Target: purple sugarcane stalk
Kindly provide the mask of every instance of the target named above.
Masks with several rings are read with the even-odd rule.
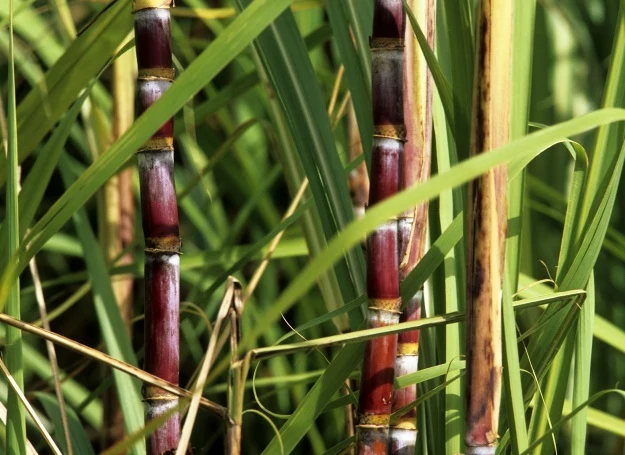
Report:
[[[138,152],[142,216],[145,247],[145,370],[174,384],[179,383],[179,260],[180,244],[177,203],[174,182],[173,118],[162,125],[159,129]],[[172,83],[175,75],[172,62],[170,23],[170,11],[171,1],[136,0],[133,6],[136,49],[138,67],[137,105],[138,116],[159,99]],[[177,447],[180,435],[180,416],[175,412],[147,438],[147,454],[152,455],[161,454]],[[146,406],[145,417],[147,422],[170,411],[178,405],[177,397],[159,388],[146,384],[143,388],[143,395]]]
[[[401,0],[374,0],[374,18],[371,42],[374,133],[372,155],[372,165],[369,203],[370,207],[397,193],[400,185],[401,162],[405,137],[403,106],[403,64],[405,21],[405,11]],[[388,450],[388,439],[393,390],[394,368],[397,345],[397,335],[387,335],[367,342],[364,356],[358,410],[357,437],[357,454],[386,454]],[[369,300],[368,327],[373,328],[397,324],[400,315],[398,221],[391,218],[369,236],[367,246],[367,288]]]

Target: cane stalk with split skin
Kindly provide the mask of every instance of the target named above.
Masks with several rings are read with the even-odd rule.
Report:
[[[373,30],[370,44],[372,56],[372,81],[374,133],[369,203],[370,207],[397,193],[399,189],[400,170],[405,134],[402,91],[405,20],[405,11],[401,0],[375,0]],[[364,356],[358,409],[357,438],[357,453],[362,454],[387,453],[397,341],[397,335],[388,335],[367,342]],[[398,223],[396,219],[390,219],[369,236],[367,246],[367,288],[369,300],[368,324],[370,328],[392,325],[398,323],[400,311]]]
[[[501,303],[502,281],[507,225],[507,167],[501,166],[490,170],[470,184],[467,232],[467,341],[466,420],[466,454],[494,454],[496,450],[501,388],[502,353],[501,324]],[[509,115],[511,54],[512,0],[481,0],[478,14],[476,60],[471,145],[471,154],[482,153],[506,144],[509,138]]]
[[[180,245],[177,202],[173,174],[174,159],[172,118],[162,125],[138,152],[138,159],[143,229],[145,240],[145,362],[144,367],[146,371],[175,384],[179,382],[179,257]],[[135,0],[133,6],[136,50],[138,69],[137,98],[137,115],[141,114],[160,98],[172,83],[175,75],[172,62],[170,23],[170,12],[171,0]],[[176,412],[147,438],[147,454],[161,454],[177,447],[180,435],[180,416]],[[145,385],[143,391],[146,408],[145,418],[147,422],[162,415],[178,405],[178,398],[157,387]]]
[[[430,73],[411,26],[407,22],[405,38],[403,94],[406,140],[404,147],[402,172],[400,184],[402,190],[429,179],[431,162],[432,124],[432,81]],[[403,213],[399,220],[399,240],[400,258],[399,275],[400,283],[410,274],[425,253],[427,228],[428,203],[423,203]],[[402,413],[391,422],[390,454],[412,454],[415,450],[417,431],[417,409],[413,404],[417,397],[416,384],[395,391],[393,399],[393,411]],[[419,340],[419,330],[399,334],[395,370],[395,375],[400,376],[416,372],[418,368]],[[417,20],[431,47],[434,43],[434,32],[436,16],[436,0],[408,0],[407,4]],[[400,322],[412,321],[420,318],[423,291],[419,290],[409,301],[403,302]]]

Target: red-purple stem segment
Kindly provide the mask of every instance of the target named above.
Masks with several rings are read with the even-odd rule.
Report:
[[[142,217],[145,245],[145,370],[173,384],[179,383],[179,260],[180,244],[177,203],[174,182],[173,117],[162,125],[138,152]],[[138,66],[137,103],[138,116],[161,97],[171,84],[175,74],[172,62],[169,1],[137,0],[133,5],[136,51]],[[176,412],[146,440],[148,455],[159,455],[177,447],[180,435],[180,415]],[[166,413],[178,405],[177,397],[159,388],[147,384],[142,388],[146,408],[145,417],[147,422]]]
[[[374,13],[373,32],[370,44],[372,55],[372,83],[374,130],[369,208],[397,193],[400,185],[401,165],[405,134],[403,106],[403,64],[405,21],[405,11],[401,0],[374,0]],[[397,345],[397,335],[388,335],[367,342],[364,355],[358,410],[357,437],[357,454],[388,454],[388,439],[393,390],[394,370]],[[369,300],[368,327],[373,328],[397,324],[400,313],[398,223],[396,219],[390,219],[369,236],[367,246],[367,288]]]
[[[426,181],[430,177],[432,130],[432,79],[426,63],[409,22],[406,27],[404,62],[404,111],[406,131],[400,189],[408,188],[420,182]],[[400,258],[399,275],[400,283],[410,274],[424,254],[426,245],[428,203],[423,203],[403,213],[399,220],[399,238]],[[415,450],[417,431],[417,411],[414,403],[418,397],[415,384],[396,390],[393,399],[393,412],[405,411],[391,422],[390,453],[396,455],[413,454]],[[416,372],[418,368],[419,331],[415,330],[399,334],[395,370],[395,375],[400,376]],[[435,0],[409,0],[408,4],[432,47],[434,43],[434,33],[436,4]],[[420,318],[423,291],[419,290],[413,297],[403,304],[400,322],[412,321]]]

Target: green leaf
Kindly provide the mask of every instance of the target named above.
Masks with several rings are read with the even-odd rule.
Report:
[[[625,6],[621,0],[619,4],[619,9],[610,62],[610,66],[602,102],[602,107],[625,107],[625,86],[622,82],[625,77]],[[588,179],[588,184],[591,188],[599,185],[609,171],[610,160],[622,144],[624,129],[624,124],[606,125],[599,129],[594,150],[592,154],[592,165]],[[586,200],[584,204],[588,205],[592,201]]]
[[[176,112],[196,93],[222,70],[237,55],[276,17],[289,6],[292,0],[255,0],[253,4],[235,19],[232,23],[177,79],[158,101],[138,119],[130,129],[111,146],[107,152],[96,160],[57,201],[31,230],[21,248],[21,257],[18,269],[24,269],[28,261],[55,232],[71,217],[73,213],[87,201],[104,182],[108,180],[157,129],[161,125]],[[0,295],[0,306],[7,297]]]
[[[94,304],[102,337],[105,343],[107,353],[113,357],[136,366],[139,364],[135,355],[112,288],[107,266],[99,244],[91,228],[85,211],[81,209],[76,212],[73,217],[76,229],[84,250],[90,253],[84,256],[92,283]],[[115,369],[112,373],[115,381],[117,392],[126,430],[129,434],[140,430],[144,425],[143,406],[140,391],[140,385],[139,381]],[[62,159],[61,172],[65,184],[68,188],[72,180],[69,169],[73,167],[65,155]],[[132,453],[139,455],[145,452],[144,441],[138,441],[131,449]]]
[[[272,308],[264,314],[264,322],[269,323],[278,319],[282,313],[288,310],[297,299],[310,289],[319,275],[343,255],[345,251],[359,243],[362,238],[386,220],[419,203],[434,198],[444,190],[463,184],[480,175],[490,168],[516,160],[523,160],[530,156],[536,156],[552,145],[561,141],[569,135],[578,134],[603,123],[625,119],[625,110],[605,109],[583,116],[537,132],[519,139],[485,154],[476,156],[458,164],[448,171],[432,177],[429,181],[405,190],[370,209],[364,217],[350,224],[336,237],[331,240],[325,250],[305,267],[284,292]],[[255,338],[262,329],[262,325],[244,338]],[[603,208],[608,209],[607,199]],[[601,245],[594,243],[594,248]]]
[[[444,190],[464,183],[483,173],[488,169],[497,165],[538,155],[542,151],[568,136],[580,133],[605,122],[625,119],[625,110],[602,110],[537,132],[519,139],[488,153],[474,157],[455,166],[449,171],[435,176],[426,183],[410,188],[390,198],[370,209],[364,217],[346,227],[341,234],[330,241],[327,248],[304,268],[270,309],[264,313],[255,330],[245,336],[243,340],[256,339],[263,327],[274,322],[296,302],[315,282],[318,277],[350,248],[356,245],[364,236],[386,220],[423,201],[433,198]],[[347,346],[337,356],[281,429],[281,436],[286,448],[293,447],[304,435],[318,414],[316,403],[329,399],[356,366],[362,352],[361,348]],[[264,453],[271,453],[278,449],[278,439],[274,438]]]
[[[504,347],[503,358],[503,372],[504,396],[506,403],[510,428],[512,449],[514,454],[518,455],[528,447],[528,440],[525,416],[525,405],[523,399],[523,392],[520,371],[515,317],[513,309],[512,294],[509,271],[506,266],[503,287],[502,314],[503,343]]]
[[[451,126],[458,149],[458,157],[463,158],[468,156],[468,146],[470,142],[469,121],[472,104],[474,66],[473,61],[474,55],[473,46],[474,42],[470,12],[472,8],[470,0],[445,0],[439,3],[445,27],[441,32],[447,34],[448,52],[444,53],[449,56],[449,63],[451,74],[451,97],[458,100],[453,102],[453,116],[449,116],[449,112],[447,106],[445,109],[449,119],[455,119]],[[441,97],[445,106],[447,96],[441,92]],[[441,91],[441,87],[437,84],[437,89]],[[433,67],[428,60],[428,66]]]
[[[592,348],[595,307],[595,284],[594,275],[591,275],[587,289],[587,297],[583,304],[581,314],[577,326],[577,331],[575,341],[575,362],[573,382],[573,400],[572,404],[573,408],[577,408],[589,399],[590,383],[591,360]],[[588,420],[588,408],[584,407],[581,411],[574,416],[572,422],[571,434],[572,440],[571,449],[571,453],[585,453],[586,449],[587,422]]]
[[[7,119],[7,137],[6,148],[7,164],[5,172],[7,185],[6,192],[6,210],[5,223],[7,225],[6,236],[0,240],[6,243],[6,250],[10,256],[17,251],[20,242],[18,194],[19,190],[18,147],[17,121],[16,114],[16,91],[14,67],[13,0],[9,0],[9,47]],[[6,440],[6,453],[26,454],[26,442],[25,409],[17,395],[11,388],[8,393],[7,405]],[[22,335],[19,329],[11,327],[7,329],[6,350],[6,365],[18,388],[24,391],[24,377],[22,343]],[[6,308],[6,313],[14,318],[21,319],[20,297],[20,283],[19,276],[15,276],[8,284],[8,298]]]
[[[529,448],[520,455],[525,455],[529,454],[531,450],[549,438],[551,438],[553,433],[557,431],[583,409],[587,407],[595,401],[609,394],[616,394],[625,399],[625,391],[614,389],[610,389],[599,392],[590,397],[588,400],[572,410],[571,413],[561,419],[557,422],[537,440],[531,444]]]
[[[48,141],[43,147],[38,157],[23,183],[19,196],[19,204],[22,208],[19,214],[20,238],[24,235],[34,218],[36,210],[40,205],[47,187],[70,132],[70,128],[74,125],[81,108],[82,104],[91,91],[85,90],[79,99],[67,113]],[[6,264],[6,251],[3,243],[0,247],[0,264]],[[8,226],[5,222],[0,228],[0,238],[5,237]]]
[[[348,21],[345,2],[337,1],[325,2],[325,6],[342,62],[345,68],[345,72],[359,128],[363,151],[367,163],[370,164],[373,132],[373,119],[371,109],[371,74],[365,72],[366,68],[362,64],[363,60],[368,58],[369,51],[368,47],[356,49],[350,31],[354,30],[345,26]]]
[[[73,409],[66,407],[66,409],[72,444],[73,453],[84,455],[96,454],[83,425]],[[56,397],[46,393],[38,392],[34,394],[41,403],[46,413],[51,420],[54,426],[56,439],[59,443],[61,451],[68,454],[65,438],[62,432],[62,427],[61,411]]]
[[[105,10],[70,46],[49,70],[44,80],[34,87],[18,107],[18,135],[20,143],[19,156],[20,163],[29,156],[83,89],[87,87],[89,81],[99,73],[110,60],[116,49],[132,28],[132,18],[130,12],[130,0],[118,0]],[[0,157],[0,175],[4,167],[4,157]],[[74,71],[78,67],[81,71]]]
[[[331,238],[344,228],[353,217],[353,212],[343,168],[337,153],[331,128],[327,113],[314,71],[291,11],[286,11],[257,39],[256,45],[273,88],[280,102],[312,191],[326,237]],[[337,277],[344,301],[350,301],[364,291],[364,259],[358,248],[345,251],[345,261],[341,261],[336,268]],[[352,327],[358,326],[362,320],[361,312],[351,312]],[[251,0],[237,0],[240,5],[250,4]]]

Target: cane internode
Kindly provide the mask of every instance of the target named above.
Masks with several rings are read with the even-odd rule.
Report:
[[[397,193],[399,189],[401,169],[401,160],[405,138],[402,95],[402,64],[404,44],[405,14],[402,2],[397,0],[375,0],[373,32],[370,42],[372,61],[372,100],[374,127],[371,166],[371,180],[368,206],[371,207]],[[363,362],[358,411],[357,453],[361,454],[376,453],[387,453],[389,428],[393,397],[394,365],[397,347],[397,335],[390,335],[367,341]],[[370,328],[389,326],[398,323],[401,312],[401,300],[399,290],[399,262],[398,219],[393,217],[381,225],[367,239],[367,288],[369,300],[369,312],[367,323]]]
[[[143,230],[145,242],[145,370],[175,385],[179,383],[179,318],[180,292],[179,288],[181,243],[179,232],[178,211],[174,178],[174,123],[171,117],[156,130],[152,136],[137,152],[139,174]],[[170,14],[171,0],[135,0],[133,6],[136,52],[138,68],[137,91],[137,110],[139,115],[150,108],[170,87],[175,77],[172,54]],[[170,416],[147,439],[147,454],[152,455],[166,453],[177,448],[180,436],[180,415],[175,409],[179,401],[175,396],[159,388],[147,386],[142,389],[145,405],[145,422],[167,415]]]

